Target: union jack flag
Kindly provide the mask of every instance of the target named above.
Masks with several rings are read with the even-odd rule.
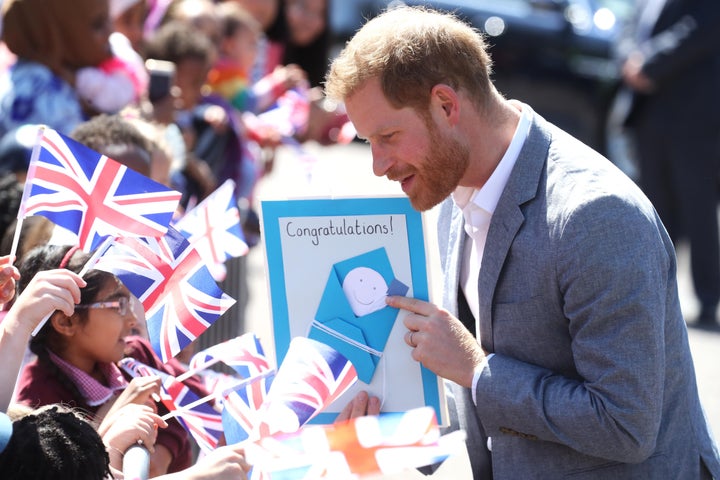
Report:
[[[274,372],[267,372],[245,382],[229,391],[223,393],[223,403],[222,421],[227,444],[236,444],[249,438],[258,422],[258,412],[265,400],[275,375]]]
[[[197,249],[201,257],[208,267],[216,281],[224,280],[226,272],[224,262],[230,258],[239,257],[247,254],[249,248],[245,240],[240,224],[240,215],[234,196],[235,184],[233,180],[228,179],[216,190],[199,204],[183,216],[174,226],[179,231],[187,238],[192,246]]]
[[[280,432],[293,432],[300,428],[349,389],[357,381],[357,373],[351,362],[333,348],[320,342],[304,337],[295,337],[291,342],[287,353],[279,368],[266,401],[262,406],[260,420],[255,426],[255,434],[261,437]]]
[[[215,393],[222,392],[237,385],[241,380],[239,377],[219,372],[209,369],[204,369],[193,374],[201,379],[205,388],[208,392]],[[219,403],[223,401],[218,398]]]
[[[245,446],[246,459],[272,480],[293,480],[327,478],[338,479],[354,479],[376,474],[396,474],[402,471],[440,462],[447,458],[451,453],[464,447],[464,435],[458,431],[441,438],[434,410],[428,406],[403,412],[360,417],[336,424],[320,426],[309,426],[291,434],[279,434],[262,438]]]
[[[198,370],[219,361],[234,369],[242,378],[249,378],[270,370],[270,366],[259,339],[254,333],[248,333],[212,346],[195,354],[190,361],[189,370]]]
[[[161,401],[170,412],[175,412],[178,420],[204,451],[210,451],[217,447],[220,437],[223,433],[222,422],[222,415],[211,406],[207,401],[201,402],[199,396],[174,377],[131,358],[127,357],[120,360],[120,366],[131,375],[135,376],[158,375],[162,380]]]
[[[171,411],[183,410],[179,413],[178,419],[193,437],[200,447],[207,452],[216,448],[223,432],[222,421],[222,415],[211,406],[207,401],[195,404],[192,408],[187,408],[191,404],[201,399],[183,383],[176,381],[174,377],[168,375],[163,380],[163,386],[169,397],[161,397],[165,406]]]
[[[41,215],[76,235],[80,247],[87,251],[94,250],[106,236],[136,236],[159,237],[165,233],[179,202],[181,194],[168,188],[85,146],[51,129],[43,128],[38,144],[34,147],[22,200],[18,215],[19,220],[30,215]]]
[[[128,289],[141,301],[146,312],[148,332],[153,348],[163,362],[167,362],[202,333],[236,302],[221,290],[213,279],[197,252],[179,232],[170,226],[166,235],[160,238],[117,238],[109,244],[93,268],[110,272],[118,276]]]
[[[119,363],[120,367],[133,377],[156,376],[160,376],[161,372],[131,357],[124,357]]]

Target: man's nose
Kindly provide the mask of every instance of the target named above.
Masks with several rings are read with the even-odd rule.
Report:
[[[391,158],[384,149],[372,145],[371,150],[373,161],[373,172],[376,176],[381,177],[386,175],[392,164]]]

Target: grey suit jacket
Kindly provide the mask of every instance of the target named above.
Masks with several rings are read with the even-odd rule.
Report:
[[[469,432],[468,449],[474,462],[475,478],[483,478],[483,429],[492,439],[493,479],[569,478],[626,479],[700,479],[703,464],[716,478],[720,478],[720,462],[700,405],[686,327],[679,305],[674,248],[652,206],[636,185],[604,158],[535,114],[531,129],[491,221],[479,276],[480,322],[479,339],[484,349],[495,354],[478,379],[476,408],[467,390],[454,386],[459,426]],[[441,207],[438,229],[441,260],[445,277],[444,306],[457,315],[457,297],[462,247],[465,239],[462,213],[449,198]]]

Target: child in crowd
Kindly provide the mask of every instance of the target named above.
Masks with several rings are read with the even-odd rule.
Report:
[[[91,270],[81,278],[71,272],[80,272],[91,255],[67,246],[46,245],[33,250],[25,256],[19,266],[21,276],[17,288],[21,293],[44,280],[46,296],[56,296],[58,304],[36,304],[22,316],[27,327],[14,337],[14,345],[21,343],[18,339],[38,323],[40,316],[52,312],[47,322],[30,342],[30,349],[37,357],[22,369],[16,391],[16,402],[34,407],[55,403],[65,403],[86,412],[99,422],[114,415],[117,410],[128,404],[155,405],[149,398],[159,387],[159,379],[144,377],[128,382],[115,364],[126,355],[172,375],[182,374],[171,362],[163,364],[153,352],[147,339],[130,335],[138,319],[133,304],[136,300],[115,276],[106,272]],[[192,451],[188,434],[176,419],[172,419],[159,431],[150,464],[152,476],[183,471],[192,465]],[[208,395],[199,379],[190,378],[186,383],[200,397]],[[47,285],[49,276],[63,278],[54,282],[54,288]],[[158,406],[158,414],[168,413],[164,406]],[[100,433],[105,436],[106,431],[101,422]],[[1,374],[12,376],[12,371]]]
[[[254,107],[249,98],[251,81],[250,74],[256,59],[259,39],[261,34],[259,24],[252,15],[233,2],[218,4],[217,8],[220,35],[218,49],[219,53],[218,58],[208,74],[207,81],[212,92],[220,95],[227,100],[237,109],[241,111],[250,110]]]
[[[0,413],[0,470],[5,480],[24,480],[28,479],[41,480],[71,479],[78,480],[107,480],[111,474],[106,446],[91,424],[72,410],[59,406],[53,406],[28,413],[12,421],[5,413]]]
[[[32,407],[61,403],[78,408],[99,423],[108,413],[130,403],[145,404],[150,403],[150,396],[159,389],[159,379],[129,384],[115,363],[125,356],[126,339],[136,321],[131,304],[133,297],[115,276],[105,272],[90,270],[81,278],[72,272],[78,273],[90,255],[68,246],[43,246],[32,250],[23,258],[19,266],[21,276],[17,286],[20,296],[3,323],[7,322],[14,310],[21,320],[3,326],[3,339],[8,328],[21,323],[22,329],[16,326],[15,337],[25,335],[37,325],[41,319],[50,314],[46,323],[30,341],[30,349],[37,357],[25,366],[21,372],[16,391],[16,402]],[[158,444],[174,449],[187,435],[178,424],[175,428],[169,427],[158,432]],[[20,301],[26,289],[32,294],[27,304]],[[12,376],[12,372],[3,373]]]
[[[202,32],[212,43],[216,47],[219,40],[219,26],[216,9],[216,5],[214,0],[172,0],[161,22],[161,26],[167,23],[178,21],[183,22]]]
[[[299,88],[307,92],[307,83],[304,73],[296,66],[279,67],[272,73],[267,75],[257,82],[252,80],[252,72],[258,56],[258,48],[263,35],[259,22],[236,2],[224,2],[216,6],[220,25],[219,58],[208,73],[207,84],[211,93],[220,97],[232,105],[238,114],[238,119],[241,124],[245,142],[244,155],[247,159],[244,165],[254,165],[256,173],[247,167],[247,177],[258,177],[271,168],[275,148],[281,144],[283,133],[274,123],[259,121],[254,115],[268,110],[289,88]],[[250,204],[251,199],[246,197]]]
[[[118,115],[101,114],[77,126],[70,134],[72,138],[97,152],[123,164],[141,174],[146,176],[150,175],[151,170],[152,152],[154,147],[150,140],[127,121]]]
[[[126,68],[126,73],[131,80],[135,94],[132,104],[138,104],[144,100],[147,93],[148,84],[149,80],[142,55],[143,49],[143,35],[144,23],[148,13],[147,0],[110,0],[110,16],[112,23],[112,31],[109,40],[114,56],[122,61]]]
[[[0,371],[0,410],[4,411],[9,408],[14,385],[32,332],[41,320],[57,311],[66,316],[72,315],[82,297],[80,289],[88,286],[86,282],[74,272],[64,269],[55,269],[37,273],[27,284],[13,304],[0,324],[0,359],[3,367]],[[144,378],[133,381],[117,400],[99,428],[104,441],[111,454],[111,466],[116,469],[122,469],[122,452],[140,439],[152,449],[156,438],[157,426],[166,427],[166,423],[150,407],[132,403],[147,398],[148,393],[157,392],[159,387],[159,378]],[[45,405],[61,402],[50,401],[50,397],[40,395],[36,401]],[[63,354],[77,362],[78,356],[63,348]],[[28,474],[30,478],[41,478],[29,474],[29,466],[16,472]],[[13,471],[14,466],[7,464],[8,470],[2,469],[4,475]],[[10,278],[17,281],[20,277],[19,273]],[[17,411],[20,407],[14,406],[12,410]],[[49,464],[47,468],[56,468]]]
[[[143,415],[151,419],[157,416],[144,410],[139,416],[136,411],[144,407],[136,405],[127,405],[136,408],[117,418],[113,427],[120,434],[114,435],[111,443],[99,435],[91,423],[77,411],[60,405],[51,405],[34,410],[15,407],[10,415],[0,413],[0,470],[4,480],[54,480],[58,479],[93,480],[123,479],[121,452],[126,451],[129,440],[142,433],[143,444],[151,447],[155,430],[143,424]],[[210,453],[193,466],[181,472],[154,477],[160,480],[246,480],[249,468],[240,449],[236,446],[223,446]]]
[[[168,412],[161,407],[157,414],[150,395],[158,392],[160,381],[158,377],[140,377],[127,384],[113,364],[127,353],[142,362],[177,376],[184,372],[175,367],[172,361],[165,365],[153,353],[146,339],[124,336],[134,317],[129,294],[111,273],[90,270],[83,279],[76,273],[90,256],[73,248],[57,246],[42,246],[29,253],[20,266],[22,275],[10,271],[10,284],[17,280],[20,294],[0,326],[0,386],[0,410],[8,408],[20,363],[32,331],[42,319],[50,315],[49,321],[29,343],[38,357],[24,368],[19,383],[17,402],[30,408],[59,403],[75,407],[93,423],[100,422],[97,429],[110,455],[110,468],[117,475],[122,465],[122,452],[140,439],[151,452],[151,476],[161,475],[164,471],[175,472],[161,477],[165,480],[193,480],[221,478],[243,478],[247,467],[240,448],[222,446],[193,466],[187,434],[175,419],[166,424],[159,415]],[[0,454],[0,468],[4,478],[21,466],[15,457],[10,461]],[[24,476],[30,470],[20,470],[17,478],[97,478],[76,476]],[[185,383],[202,397],[208,393],[191,378]],[[112,392],[113,386],[126,384],[119,397]],[[161,472],[156,469],[156,459],[165,460],[165,467]],[[54,268],[59,265],[69,268]]]
[[[0,325],[0,357],[3,367],[0,371],[0,383],[3,387],[0,391],[0,411],[5,411],[10,404],[13,390],[31,334],[41,319],[57,310],[72,315],[74,305],[80,301],[80,288],[86,285],[84,280],[73,272],[65,269],[38,273],[30,282],[25,282],[24,291],[13,303]],[[17,268],[6,264],[3,277],[6,281],[6,285],[3,289],[3,303],[8,303],[13,299],[15,291],[14,284],[20,280],[20,273]],[[2,257],[3,262],[8,262],[10,257]]]
[[[266,68],[269,44],[268,37],[266,33],[277,20],[280,10],[280,0],[221,0],[221,3],[236,3],[251,14],[259,24],[262,32],[263,33],[259,40],[257,57],[250,76],[253,82],[257,82],[268,73],[272,73],[273,69],[267,70]]]
[[[175,85],[178,89],[176,104],[175,121],[185,135],[187,150],[186,166],[182,176],[175,176],[173,180],[175,188],[183,193],[181,205],[186,206],[191,200],[200,201],[212,192],[225,179],[232,178],[240,186],[245,186],[245,190],[250,190],[255,184],[255,172],[247,173],[242,153],[244,147],[241,127],[230,105],[218,98],[211,98],[204,95],[204,88],[208,72],[215,58],[215,48],[207,36],[187,22],[176,20],[163,25],[147,43],[147,54],[149,58],[168,61],[175,65]],[[249,193],[238,188],[241,196]]]
[[[257,62],[259,44],[262,37],[262,32],[258,21],[237,3],[232,1],[219,4],[217,8],[221,34],[218,60],[208,74],[208,85],[211,91],[220,95],[227,100],[238,110],[244,112],[260,113],[268,109],[283,93],[292,88],[307,89],[308,85],[305,74],[297,65],[279,66],[271,73],[256,82],[251,77],[253,67]]]
[[[95,67],[112,58],[108,38],[111,32],[107,0],[76,0],[70,9],[65,0],[5,0],[2,5],[3,27],[2,37],[8,47],[17,57],[17,62],[0,77],[0,135],[18,126],[29,123],[44,124],[65,134],[97,111],[80,93],[77,82],[80,70],[86,67]]]

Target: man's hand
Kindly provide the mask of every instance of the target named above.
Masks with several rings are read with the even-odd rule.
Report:
[[[404,318],[404,324],[409,331],[405,334],[405,341],[413,349],[411,357],[436,374],[465,387],[471,387],[475,367],[481,363],[485,355],[478,343],[472,335],[457,318],[453,317],[450,313],[428,302],[407,297],[391,296],[386,300],[389,306],[405,310],[411,312]]]

